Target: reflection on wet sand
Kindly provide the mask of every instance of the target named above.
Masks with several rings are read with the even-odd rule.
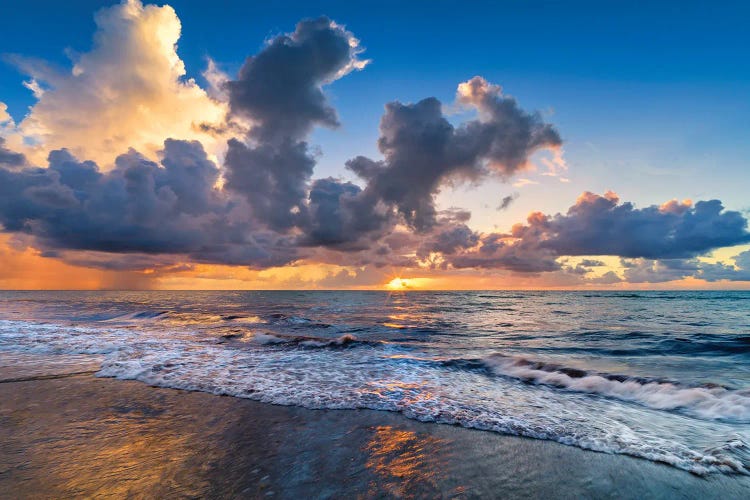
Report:
[[[268,449],[256,449],[244,456],[242,469],[227,466],[233,459],[233,443],[244,444],[242,440],[227,440],[225,436],[234,434],[237,418],[216,419],[223,409],[230,414],[232,407],[230,400],[218,399],[212,412],[199,411],[204,395],[171,391],[158,391],[145,385],[104,381],[85,376],[46,381],[2,384],[0,415],[0,498],[70,498],[74,497],[119,498],[141,497],[158,498],[189,497],[196,498],[246,490],[246,494],[258,495],[265,473],[261,469],[269,455]],[[250,437],[255,429],[244,427]],[[181,405],[190,409],[188,414],[180,410]]]
[[[707,480],[667,466],[616,455],[598,454],[549,442],[469,430],[453,426],[424,424],[393,413],[361,410],[315,411],[206,394],[148,387],[141,383],[81,376],[0,384],[0,499],[33,498],[437,498],[469,497],[600,498],[614,495],[629,498],[750,498],[750,483],[747,477],[715,476]]]
[[[58,429],[37,429],[37,438],[26,448],[18,451],[19,467],[10,474],[24,475],[25,469],[37,469],[34,480],[38,482],[39,491],[45,491],[52,496],[92,496],[108,498],[122,498],[142,492],[177,492],[181,495],[195,496],[206,490],[205,481],[200,478],[200,464],[195,461],[198,451],[190,433],[180,433],[176,425],[162,419],[151,418],[162,411],[154,407],[113,406],[112,412],[102,418],[92,419],[78,419],[72,422],[61,421]],[[24,414],[16,415],[17,419],[33,421],[47,410],[43,408],[29,408]],[[192,472],[190,480],[179,484],[180,474]],[[204,459],[210,457],[209,453],[202,455]]]
[[[446,457],[445,453],[434,453],[443,443],[441,439],[428,435],[420,435],[411,431],[397,429],[391,426],[379,426],[374,429],[373,436],[367,444],[365,450],[369,455],[366,464],[367,468],[375,472],[379,480],[377,484],[371,484],[370,494],[384,490],[397,497],[410,497],[416,492],[422,494],[431,491],[438,491],[436,476],[445,469]]]

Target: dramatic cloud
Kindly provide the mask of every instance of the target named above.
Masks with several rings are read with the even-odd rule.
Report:
[[[6,231],[26,233],[35,237],[38,245],[50,252],[60,249],[87,250],[112,253],[183,254],[194,260],[235,263],[262,267],[286,263],[293,259],[294,251],[282,238],[253,227],[244,216],[242,206],[214,188],[220,172],[198,142],[166,140],[160,165],[147,159],[133,150],[116,158],[114,170],[103,174],[94,162],[80,162],[65,149],[50,153],[48,169],[28,168],[15,171],[0,169],[0,222]]]
[[[510,233],[485,235],[476,249],[456,255],[450,262],[454,267],[488,267],[512,269],[518,271],[539,272],[559,269],[558,256],[610,255],[631,258],[660,259],[681,259],[698,256],[713,249],[750,242],[746,219],[738,212],[725,210],[719,200],[701,201],[696,203],[671,201],[662,205],[637,209],[629,202],[620,204],[616,194],[609,192],[602,196],[585,191],[566,214],[551,216],[533,212],[524,224],[516,224]]]
[[[338,118],[322,90],[322,86],[366,65],[366,61],[357,59],[362,50],[353,35],[329,19],[322,18],[300,22],[293,33],[273,38],[260,53],[247,59],[242,67],[236,80],[225,81],[224,86],[228,94],[231,113],[250,121],[253,125],[245,141],[231,139],[225,161],[227,188],[244,196],[257,218],[273,230],[284,231],[307,224],[306,197],[315,162],[304,139],[316,125],[338,127]]]
[[[306,136],[316,124],[335,128],[339,124],[335,110],[330,106],[321,87],[357,69],[362,69],[368,62],[356,58],[362,51],[356,38],[349,32],[326,17],[313,20],[305,20],[298,23],[293,33],[275,37],[256,55],[249,57],[241,68],[237,79],[224,83],[229,95],[230,110],[234,114],[243,115],[254,123],[252,137],[262,142],[277,144]]]
[[[733,257],[734,264],[705,262],[695,258],[689,259],[669,259],[653,260],[643,259],[623,260],[622,264],[625,269],[624,276],[626,281],[633,283],[656,283],[680,280],[684,278],[691,277],[702,279],[709,282],[722,281],[750,281],[750,251],[745,251]]]
[[[93,160],[103,166],[110,166],[116,154],[134,148],[153,158],[166,138],[199,139],[212,152],[221,147],[224,141],[202,131],[201,123],[222,123],[227,109],[225,105],[213,100],[191,79],[185,80],[186,68],[176,52],[176,44],[180,36],[181,24],[171,6],[142,5],[139,0],[130,0],[101,10],[94,16],[97,28],[91,51],[74,57],[72,70],[56,71],[43,62],[18,56],[10,58],[20,69],[30,75],[36,88],[45,90],[34,92],[38,100],[18,127],[14,147],[23,147],[33,161],[39,165],[49,151],[66,148],[79,157]],[[28,146],[18,140],[21,136],[31,139],[35,146]]]
[[[388,103],[380,125],[381,135],[377,144],[385,159],[378,162],[361,156],[348,161],[347,167],[369,183],[367,188],[385,202],[395,204],[399,212],[411,226],[420,231],[428,230],[435,224],[436,212],[434,196],[443,184],[459,178],[477,179],[494,172],[505,179],[527,166],[529,156],[539,149],[560,147],[561,139],[553,127],[543,122],[539,114],[527,112],[519,108],[514,98],[502,96],[500,87],[490,84],[479,76],[458,86],[457,100],[460,104],[473,107],[479,112],[479,118],[462,124],[456,128],[443,115],[441,102],[434,98],[427,98],[415,104]]]
[[[555,286],[669,281],[690,276],[706,280],[750,280],[750,252],[741,253],[731,262],[708,262],[702,257],[713,249],[750,242],[746,219],[738,212],[724,210],[721,201],[678,201],[638,209],[609,192],[602,196],[585,192],[565,214],[547,215],[535,211],[508,232],[480,233],[470,227],[471,213],[460,208],[440,209],[435,198],[442,188],[467,180],[478,182],[491,176],[506,182],[528,167],[531,155],[547,149],[546,175],[558,176],[566,170],[559,133],[537,113],[525,111],[498,87],[478,76],[458,85],[455,105],[475,112],[475,117],[455,126],[446,116],[441,102],[432,96],[415,103],[388,102],[380,123],[379,158],[354,157],[345,165],[360,178],[359,184],[335,178],[315,178],[316,157],[307,141],[315,127],[339,127],[338,115],[325,94],[325,86],[366,65],[358,40],[342,26],[325,17],[299,22],[293,32],[271,38],[258,53],[247,58],[234,79],[210,62],[204,76],[209,83],[207,92],[185,77],[185,67],[175,51],[181,28],[173,9],[127,1],[97,13],[93,50],[76,58],[71,71],[59,72],[43,63],[15,56],[13,60],[32,77],[26,84],[37,97],[26,118],[17,126],[0,102],[0,228],[4,233],[0,255],[14,262],[65,261],[46,266],[53,272],[75,273],[80,268],[96,268],[91,282],[149,286],[158,275],[188,276],[200,269],[215,280],[235,279],[228,266],[241,265],[254,284],[319,282],[333,286],[349,282],[369,287],[397,268],[473,278],[484,287],[500,272],[526,286],[540,272]],[[601,260],[581,257],[602,255],[622,258],[621,277]],[[506,210],[518,196],[517,192],[501,199],[497,211]],[[6,271],[0,282],[18,283],[20,274]]]
[[[570,208],[566,215],[547,216],[530,218],[528,227],[519,226],[514,228],[514,237],[543,238],[542,247],[553,249],[558,255],[612,255],[624,257],[665,258],[680,258],[696,256],[716,248],[741,244],[750,241],[750,234],[747,230],[747,221],[739,212],[726,211],[719,200],[700,201],[693,205],[688,202],[669,202],[659,207],[652,206],[637,210],[630,202],[619,204],[619,198],[611,192],[601,196],[586,192],[580,196],[575,205]]]
[[[375,243],[393,220],[392,214],[376,199],[356,185],[348,182],[342,182],[332,178],[316,180],[312,185],[309,196],[309,225],[305,228],[307,236],[301,242],[306,245],[335,247],[341,250],[363,250]]]

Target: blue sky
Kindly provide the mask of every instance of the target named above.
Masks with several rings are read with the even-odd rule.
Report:
[[[565,212],[582,191],[616,191],[620,198],[644,207],[675,199],[721,199],[726,208],[749,213],[747,160],[750,156],[750,31],[746,26],[750,11],[748,2],[596,2],[592,1],[418,2],[244,2],[169,1],[183,25],[177,51],[188,73],[204,89],[208,85],[201,74],[210,58],[233,79],[247,56],[258,53],[274,36],[292,31],[300,19],[325,15],[347,28],[366,50],[360,56],[372,61],[363,71],[355,71],[325,87],[329,101],[339,114],[340,129],[316,128],[308,141],[320,149],[314,177],[332,176],[354,181],[356,176],[344,168],[345,161],[360,154],[378,159],[378,125],[386,103],[395,100],[410,104],[431,95],[450,106],[458,84],[478,75],[500,86],[526,110],[536,110],[561,133],[569,183],[535,173],[520,175],[531,181],[523,185],[489,179],[481,184],[443,185],[437,199],[439,208],[458,206],[472,211],[472,228],[483,231],[506,230],[532,211]],[[70,72],[70,56],[91,51],[95,11],[118,2],[79,0],[72,2],[28,1],[4,5],[0,23],[4,63],[0,63],[0,99],[18,124],[37,100],[22,82],[28,79],[13,63],[15,56],[34,58]],[[500,199],[515,192],[518,196],[506,211],[494,210]],[[466,119],[466,113],[450,114],[448,118],[454,125]]]

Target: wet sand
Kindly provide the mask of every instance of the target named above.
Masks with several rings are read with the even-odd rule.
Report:
[[[430,498],[750,498],[750,477],[713,475],[703,478],[663,465],[623,456],[595,453],[554,443],[409,420],[398,414],[365,410],[311,410],[270,405],[247,400],[152,387],[140,383],[96,378],[89,373],[60,378],[24,379],[0,383],[0,498],[122,497],[323,498],[419,497]]]

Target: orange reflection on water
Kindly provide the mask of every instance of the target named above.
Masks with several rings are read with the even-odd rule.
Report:
[[[388,321],[383,323],[383,325],[390,328],[399,329],[410,328],[409,319],[411,319],[411,315],[407,313],[401,313],[399,314],[392,314],[388,315]]]
[[[437,449],[443,444],[443,440],[427,435],[420,435],[411,431],[397,429],[391,426],[379,426],[374,429],[374,433],[364,450],[370,454],[366,463],[367,468],[373,471],[382,481],[377,485],[371,485],[374,491],[385,489],[397,497],[411,497],[415,491],[423,493],[437,488],[436,479],[446,466],[440,457],[444,457],[444,453],[436,453]]]
[[[392,399],[394,394],[397,394],[401,403],[409,405],[436,399],[436,395],[427,389],[423,382],[406,382],[395,380],[382,380],[369,383],[367,387],[359,390],[361,394],[375,395],[380,399]]]

